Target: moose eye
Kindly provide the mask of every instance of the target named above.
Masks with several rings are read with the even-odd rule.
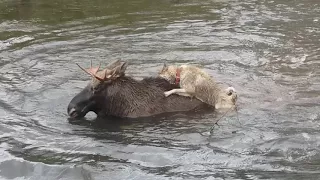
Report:
[[[100,91],[101,89],[101,85],[99,84],[97,85],[93,87],[92,86],[92,90],[94,94]]]

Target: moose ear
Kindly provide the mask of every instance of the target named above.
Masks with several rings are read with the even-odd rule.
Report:
[[[105,68],[106,68],[111,70],[120,65],[121,61],[120,63],[120,60],[116,60],[108,64]]]
[[[128,63],[126,62],[121,62],[119,66],[116,67],[116,72],[122,75],[125,74],[126,69],[128,65]]]
[[[112,71],[111,76],[118,77],[123,76],[125,73],[126,69],[128,65],[128,63],[126,62],[120,62],[118,66],[114,67],[111,71]]]

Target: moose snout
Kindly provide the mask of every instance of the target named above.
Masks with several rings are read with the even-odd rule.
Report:
[[[76,106],[74,104],[70,103],[67,109],[67,111],[68,115],[72,118],[77,118],[75,117],[79,116],[79,114],[77,110],[76,111]]]

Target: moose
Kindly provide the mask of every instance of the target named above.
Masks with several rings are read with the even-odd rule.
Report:
[[[92,67],[92,61],[90,69],[86,69],[77,64],[82,70],[91,76],[91,80],[85,88],[72,99],[67,108],[68,115],[72,118],[77,119],[84,117],[90,110],[99,116],[110,116],[122,118],[131,118],[150,117],[155,115],[159,115],[167,113],[184,112],[189,112],[198,109],[210,109],[208,105],[197,99],[193,98],[176,95],[172,95],[169,97],[164,97],[164,92],[177,88],[178,88],[176,84],[172,84],[164,78],[159,77],[147,77],[141,80],[137,80],[124,74],[129,63],[117,60],[107,65],[103,70],[100,70],[100,65],[97,67]]]

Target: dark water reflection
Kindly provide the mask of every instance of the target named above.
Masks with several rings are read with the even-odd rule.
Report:
[[[256,0],[202,1],[181,0],[85,1],[12,0],[0,2],[0,171],[0,178],[8,179],[198,179],[320,179],[320,159],[319,142],[320,98],[320,52],[319,42],[320,34],[319,23],[320,5],[317,0],[291,1],[260,1]],[[209,137],[208,130],[220,116],[214,113],[198,113],[129,121],[116,119],[98,120],[91,114],[82,122],[69,122],[66,112],[67,105],[73,96],[86,85],[88,78],[74,63],[86,64],[90,61],[107,63],[118,58],[129,61],[128,74],[139,78],[156,75],[163,62],[200,64],[218,80],[234,86],[239,92],[239,123],[236,114],[231,114],[220,121],[220,125]]]

